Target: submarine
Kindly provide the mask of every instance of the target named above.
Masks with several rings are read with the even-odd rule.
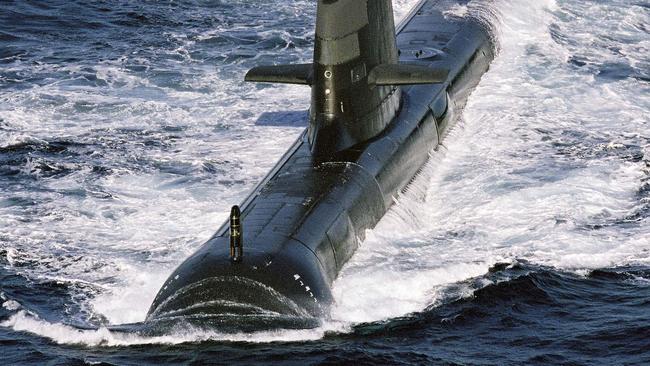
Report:
[[[223,316],[298,319],[327,317],[332,301],[331,284],[364,239],[367,230],[374,228],[394,202],[395,198],[412,180],[458,119],[468,97],[488,68],[497,50],[490,23],[484,19],[455,15],[451,9],[468,5],[471,1],[421,0],[399,25],[395,27],[392,0],[318,0],[313,61],[307,64],[263,65],[251,69],[244,78],[250,82],[299,84],[312,89],[308,126],[277,164],[241,204],[232,207],[230,216],[216,233],[169,276],[151,304],[146,321],[153,322],[177,319],[205,319]]]

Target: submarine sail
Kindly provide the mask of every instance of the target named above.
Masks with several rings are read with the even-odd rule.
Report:
[[[275,167],[241,205],[233,208],[229,219],[220,230],[174,271],[154,299],[147,317],[148,321],[226,314],[275,314],[318,317],[326,315],[332,301],[331,284],[365,237],[366,230],[373,228],[393,203],[393,197],[405,188],[454,124],[469,95],[487,69],[494,56],[495,48],[488,24],[475,18],[450,15],[450,7],[470,1],[422,0],[395,30],[391,0],[318,0],[313,63],[307,64],[258,66],[246,75],[246,81],[301,84],[311,88],[312,95],[308,127]]]

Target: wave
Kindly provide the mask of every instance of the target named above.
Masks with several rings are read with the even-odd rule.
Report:
[[[648,111],[646,33],[647,11],[613,4],[584,5],[573,2],[542,1],[524,5],[514,1],[500,0],[452,10],[455,16],[499,16],[500,53],[465,108],[463,120],[403,194],[344,269],[334,288],[336,302],[331,318],[313,330],[227,335],[187,329],[167,338],[119,334],[107,329],[81,330],[65,325],[71,317],[56,306],[31,309],[30,294],[12,297],[9,301],[4,327],[41,334],[57,342],[93,345],[115,345],[213,340],[257,341],[322,339],[332,332],[339,338],[383,324],[394,330],[407,314],[434,314],[475,300],[485,302],[464,316],[469,324],[490,316],[486,308],[506,307],[519,290],[523,302],[546,301],[551,309],[559,300],[553,286],[568,286],[562,278],[611,267],[649,265],[650,255],[648,223]],[[310,59],[313,1],[295,1],[277,6],[276,2],[241,2],[231,6],[246,13],[241,17],[205,10],[207,19],[197,21],[191,6],[181,6],[177,21],[158,23],[163,6],[141,16],[156,36],[127,34],[143,46],[132,49],[117,36],[105,45],[68,40],[78,56],[19,53],[3,64],[0,114],[1,186],[6,195],[0,203],[3,267],[30,279],[69,279],[92,284],[94,289],[65,287],[56,297],[76,309],[84,307],[74,320],[86,325],[96,316],[109,324],[142,322],[152,298],[170,271],[209,237],[227,214],[226,208],[242,199],[302,130],[302,126],[268,122],[261,126],[256,122],[262,112],[305,110],[309,100],[303,88],[244,85],[240,80],[247,67],[266,60],[303,61]],[[490,269],[497,264],[521,262],[549,269],[547,273],[491,284]],[[404,16],[416,0],[395,1],[396,14]],[[260,23],[272,31],[246,32],[247,27]],[[613,17],[603,25],[603,13]],[[453,324],[451,312],[444,324]]]

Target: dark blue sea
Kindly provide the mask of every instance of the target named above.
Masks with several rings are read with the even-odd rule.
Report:
[[[0,365],[292,364],[419,365],[650,365],[650,3],[646,0],[482,0],[448,9],[448,16],[495,16],[500,52],[470,99],[457,126],[406,191],[367,238],[334,284],[335,305],[317,328],[255,331],[198,328],[180,324],[160,334],[141,333],[121,324],[141,323],[156,292],[175,267],[212,235],[228,215],[230,206],[241,201],[305,128],[310,91],[304,87],[244,84],[243,75],[257,64],[311,62],[316,0],[168,0],[162,1],[0,0]],[[394,0],[396,18],[402,19],[418,0]]]

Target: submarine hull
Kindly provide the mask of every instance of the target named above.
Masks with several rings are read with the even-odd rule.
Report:
[[[394,198],[404,189],[427,160],[431,151],[437,148],[457,119],[469,95],[487,69],[494,56],[495,46],[489,27],[484,21],[444,14],[451,4],[447,1],[426,0],[419,3],[397,29],[396,37],[402,63],[449,70],[446,81],[436,84],[404,86],[393,89],[401,93],[397,115],[379,135],[323,159],[314,157],[307,132],[303,133],[276,166],[241,205],[243,256],[241,261],[235,262],[230,259],[230,239],[228,223],[173,272],[157,295],[148,313],[148,320],[221,314],[271,316],[319,317],[327,314],[332,298],[330,287],[341,269],[364,239],[366,230],[373,228],[394,202]]]

